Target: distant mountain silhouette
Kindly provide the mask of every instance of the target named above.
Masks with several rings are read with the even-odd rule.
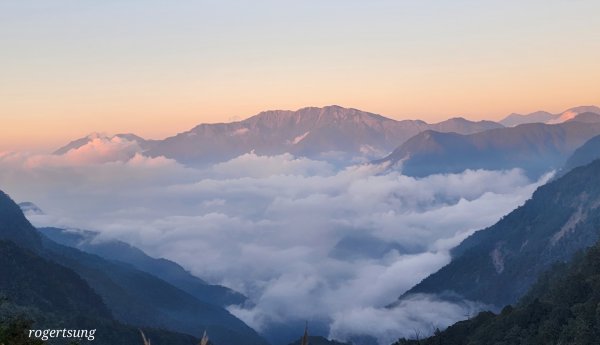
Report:
[[[495,129],[468,135],[462,135],[454,133],[442,133],[431,131],[426,131],[414,136],[383,159],[373,162],[377,164],[401,165],[402,173],[411,176],[425,176],[438,173],[458,173],[468,169],[488,169],[492,170],[518,168],[522,168],[532,177],[537,177],[545,172],[562,167],[566,160],[574,150],[594,136],[600,134],[600,123],[585,123],[577,121],[569,121],[561,124],[551,125],[536,123],[507,128]]]
[[[507,127],[512,127],[523,124],[530,123],[544,123],[557,118],[561,115],[554,114],[544,111],[539,111],[532,113],[523,115],[514,113],[509,115],[505,118],[498,122]]]
[[[539,111],[525,115],[513,113],[498,122],[507,127],[512,127],[523,124],[530,123],[540,123],[553,124],[562,123],[571,120],[576,116],[583,113],[593,113],[600,114],[600,107],[594,106],[581,106],[572,108],[558,114],[554,114],[544,111]]]
[[[429,129],[439,132],[451,132],[463,134],[471,134],[481,132],[486,130],[493,129],[502,128],[503,126],[496,122],[484,120],[475,122],[466,119],[461,117],[456,117],[441,122],[428,125]]]
[[[371,158],[382,157],[411,137],[425,130],[432,129],[443,132],[453,132],[469,134],[504,126],[490,121],[470,121],[463,118],[454,118],[435,124],[429,124],[419,120],[405,120],[399,121],[364,111],[336,106],[328,106],[323,108],[309,107],[294,111],[266,111],[242,121],[213,124],[201,124],[190,130],[162,140],[146,140],[131,134],[122,134],[106,138],[110,139],[115,138],[137,142],[140,147],[140,152],[153,157],[164,156],[189,165],[198,165],[225,161],[252,151],[262,155],[270,155],[286,153],[313,158],[319,158],[343,162],[357,158]],[[81,147],[100,135],[96,134],[88,137],[76,140],[56,151],[55,154],[62,154]]]
[[[266,111],[243,121],[226,124],[200,125],[191,130],[155,143],[147,153],[153,156],[160,155],[190,164],[206,161],[216,161],[230,159],[253,150],[258,154],[272,155],[287,152],[300,156],[315,158],[333,157],[337,154],[348,159],[357,156],[375,157],[389,152],[396,146],[421,131],[432,128],[442,131],[453,131],[463,133],[472,133],[502,126],[492,122],[471,122],[464,119],[452,119],[438,124],[430,125],[420,120],[409,120],[397,121],[375,114],[353,109],[349,109],[336,106],[329,106],[322,108],[304,108],[297,111]]]
[[[600,114],[600,108],[596,106],[581,106],[577,107],[571,108],[562,113],[556,118],[547,122],[550,124],[562,123],[571,120],[580,114],[587,113],[593,113]]]
[[[110,140],[116,138],[133,142],[137,143],[141,149],[145,149],[151,141],[148,141],[134,134],[118,134],[111,136],[105,134],[97,133],[93,133],[85,137],[77,139],[58,149],[53,153],[57,155],[62,155],[72,150],[76,150],[84,146],[89,143],[95,139],[106,139]]]
[[[569,121],[574,121],[586,123],[596,123],[600,122],[600,111],[599,113],[589,112],[585,112],[575,115],[572,119],[566,120]]]

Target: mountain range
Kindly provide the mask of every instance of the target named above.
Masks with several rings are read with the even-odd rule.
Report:
[[[266,111],[242,121],[213,124],[201,124],[190,130],[162,140],[147,140],[132,134],[119,134],[108,139],[116,138],[136,143],[139,147],[140,152],[152,157],[161,156],[173,159],[188,165],[199,165],[225,161],[253,151],[258,154],[269,155],[288,153],[312,158],[345,161],[360,158],[374,158],[383,156],[411,137],[425,130],[470,134],[504,126],[491,121],[470,121],[463,118],[453,118],[433,125],[419,120],[405,120],[399,121],[364,111],[336,106],[328,106],[323,108],[309,107],[294,111]],[[78,139],[53,152],[60,155],[83,146],[99,136],[97,133],[87,137]]]
[[[495,129],[468,135],[453,133],[442,133],[428,130],[414,136],[383,159],[374,161],[377,164],[399,165],[404,175],[420,177],[440,173],[458,173],[468,169],[479,169],[498,170],[520,168],[527,172],[529,176],[536,178],[548,171],[560,168],[574,151],[591,138],[600,134],[600,117],[598,122],[592,123],[573,120],[553,125],[538,123],[525,124],[514,127]],[[584,113],[583,115],[587,121],[597,114]]]
[[[594,245],[600,237],[600,159],[600,152],[596,152],[596,160],[586,165],[576,167],[562,176],[539,188],[525,204],[508,214],[491,227],[475,232],[452,251],[452,261],[447,265],[418,284],[402,296],[408,296],[412,294],[425,293],[454,296],[480,302],[500,308],[505,305],[514,303],[527,292],[540,274],[548,270],[556,263],[569,261],[579,251]],[[598,139],[594,138],[591,144],[595,144]]]
[[[473,344],[595,344],[600,335],[598,326],[600,322],[597,306],[600,300],[598,283],[600,274],[600,218],[598,210],[600,206],[600,135],[589,140],[573,154],[554,180],[538,189],[531,199],[490,227],[474,233],[453,250],[451,263],[425,279],[401,296],[401,300],[415,294],[430,293],[451,300],[469,300],[482,302],[497,312],[485,311],[473,318],[459,322],[442,331],[438,329],[427,339],[401,339],[394,345],[439,344],[453,345]]]
[[[532,123],[540,123],[553,124],[565,122],[572,119],[578,115],[586,112],[600,114],[600,107],[594,106],[581,106],[577,107],[571,108],[561,113],[554,114],[544,111],[538,111],[528,114],[518,114],[514,113],[509,115],[503,119],[498,122],[506,127],[512,127],[523,124]]]
[[[77,230],[70,230],[46,227],[38,229],[42,234],[57,243],[70,247],[76,248],[84,252],[96,255],[111,261],[116,261],[130,265],[139,270],[153,275],[188,293],[203,302],[224,307],[242,304],[248,299],[242,294],[222,286],[209,284],[203,280],[191,274],[175,262],[161,258],[157,259],[149,256],[140,249],[118,240],[105,240],[99,239],[99,234],[91,231]]]
[[[95,344],[120,344],[125,345],[139,343],[139,328],[121,323],[114,319],[109,309],[98,294],[78,274],[66,267],[44,258],[30,250],[22,247],[11,241],[0,240],[0,290],[2,294],[0,300],[0,344],[44,344],[26,336],[27,329],[96,329]],[[194,336],[161,330],[145,328],[145,333],[154,340],[163,343],[178,345],[187,345],[195,343]],[[75,339],[65,339],[65,341],[54,339],[53,344],[66,344]]]
[[[56,326],[53,319],[44,313],[43,305],[58,312],[61,320],[70,320],[70,327],[84,324],[88,326],[95,319],[101,325],[115,324],[129,334],[132,326],[151,330],[162,329],[167,331],[155,333],[158,337],[173,337],[172,343],[182,343],[207,331],[216,344],[267,344],[257,333],[218,304],[203,301],[162,279],[125,262],[105,258],[57,243],[42,234],[29,223],[18,206],[5,193],[0,193],[0,240],[5,242],[3,249],[7,254],[0,257],[5,261],[0,267],[1,281],[11,283],[2,287],[3,294],[18,308],[29,308],[37,311],[26,315],[36,317],[36,327]],[[182,277],[191,278],[172,263],[164,263],[153,269],[164,276],[176,272],[171,278],[182,283]],[[123,342],[110,342],[118,332],[111,333],[112,326],[103,329],[113,336],[105,335],[99,344],[126,344]],[[140,266],[149,260],[142,256],[142,260],[130,260]],[[73,293],[68,289],[73,285]],[[136,251],[129,249],[129,253]]]
[[[527,115],[511,114],[499,123],[491,121],[470,121],[463,118],[453,118],[433,125],[420,120],[395,120],[379,115],[359,110],[337,106],[328,106],[323,108],[311,107],[303,108],[296,111],[266,111],[244,120],[230,123],[202,124],[182,133],[160,140],[147,140],[133,134],[118,134],[114,136],[106,136],[95,134],[74,141],[55,151],[58,156],[80,148],[97,139],[125,142],[130,144],[121,157],[130,157],[137,153],[153,157],[162,156],[176,160],[186,165],[197,166],[226,161],[246,153],[253,152],[260,155],[273,155],[287,153],[299,156],[325,160],[342,165],[371,161],[393,165],[401,161],[403,174],[414,176],[425,176],[430,174],[460,172],[466,169],[499,169],[522,168],[531,176],[536,176],[561,166],[572,152],[590,138],[600,133],[600,108],[593,106],[574,107],[559,114],[538,112]]]
[[[487,121],[474,122],[458,118],[431,125],[419,120],[398,121],[358,110],[332,106],[323,108],[304,108],[297,111],[268,111],[242,121],[223,124],[204,124],[164,140],[147,140],[132,134],[121,134],[107,139],[134,144],[136,152],[153,157],[164,156],[188,165],[201,165],[227,160],[248,152],[269,155],[287,152],[299,156],[336,161],[356,162],[372,157],[386,157],[370,162],[400,168],[403,174],[418,177],[441,173],[457,173],[469,169],[522,169],[533,179],[553,169],[559,171],[556,178],[536,191],[531,199],[490,227],[476,232],[452,251],[452,261],[405,293],[400,299],[416,294],[433,294],[452,299],[464,299],[481,302],[496,311],[523,298],[539,278],[556,264],[570,262],[579,251],[587,249],[600,239],[600,179],[600,156],[600,107],[576,107],[559,114],[539,112],[527,115],[511,115],[499,123]],[[31,235],[26,224],[18,222],[0,229],[6,233],[7,238],[46,259],[64,266],[80,276],[101,299],[118,323],[164,329],[190,335],[197,334],[203,326],[216,336],[216,342],[228,342],[262,344],[264,340],[223,308],[230,303],[244,303],[244,297],[224,288],[209,285],[188,273],[175,263],[154,259],[139,250],[121,242],[100,243],[94,240],[96,234],[88,232],[71,232],[61,229],[41,229],[43,236]],[[79,139],[56,151],[56,155],[66,155],[103,136]],[[132,307],[123,308],[124,297]],[[26,204],[23,209],[35,210],[34,206]]]

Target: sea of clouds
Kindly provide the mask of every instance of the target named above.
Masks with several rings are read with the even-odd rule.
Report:
[[[395,308],[385,308],[405,291],[449,262],[449,250],[474,231],[491,225],[529,198],[535,189],[546,180],[530,181],[520,170],[498,171],[467,171],[461,174],[437,175],[416,179],[381,166],[357,165],[340,170],[328,163],[289,155],[261,156],[251,153],[202,169],[186,167],[171,159],[143,157],[137,144],[120,138],[96,137],[88,144],[63,155],[0,153],[0,187],[18,201],[33,201],[47,214],[29,216],[35,225],[98,230],[105,239],[119,238],[143,249],[152,255],[174,260],[205,280],[230,287],[247,295],[252,302],[245,306],[231,306],[230,311],[257,330],[269,333],[275,326],[307,321],[324,324],[330,337],[346,340],[358,335],[369,335],[382,344],[390,344],[399,337],[409,337],[430,332],[437,327],[444,327],[481,308],[470,302],[454,303],[423,295],[404,300]]]

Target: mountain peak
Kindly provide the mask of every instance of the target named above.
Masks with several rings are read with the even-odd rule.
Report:
[[[0,239],[12,241],[23,247],[37,249],[41,247],[41,240],[36,230],[25,217],[20,207],[5,193],[0,190]]]
[[[596,106],[590,105],[592,106],[581,106],[575,107],[568,109],[562,113],[556,118],[548,122],[549,124],[553,124],[565,122],[574,119],[577,115],[585,113],[593,113],[600,114],[600,108]]]
[[[582,113],[587,112],[600,113],[600,107],[593,105],[586,105],[584,106],[579,106],[568,109],[564,112],[574,112],[579,114]]]
[[[447,120],[445,121],[454,121],[466,122],[470,121],[465,118],[461,116],[457,116],[455,117],[450,118]]]
[[[580,113],[569,120],[567,121],[574,121],[588,123],[596,123],[600,122],[600,113],[592,112],[582,112],[584,113]]]
[[[306,107],[295,110],[272,110],[262,112],[238,123],[248,128],[259,127],[271,128],[280,131],[300,131],[303,133],[309,130],[320,127],[344,123],[362,124],[368,127],[379,126],[383,123],[396,123],[397,121],[383,116],[363,111],[358,109],[342,107],[338,105],[331,105],[323,107]]]
[[[545,123],[558,117],[558,116],[545,111],[538,111],[524,115],[516,113],[512,113],[500,121],[500,123],[507,127],[513,127],[521,124],[530,123],[535,123],[539,122],[541,123]]]
[[[294,111],[292,110],[272,110],[264,111],[248,119],[249,120],[256,117],[283,116],[281,117],[293,117],[297,116],[304,117],[327,117],[348,118],[349,116],[364,115],[381,116],[353,108],[348,108],[337,105],[330,105],[322,107],[304,107]]]
[[[571,120],[579,114],[588,113],[593,113],[600,114],[600,107],[592,105],[587,105],[585,106],[579,106],[570,108],[559,114],[554,114],[544,111],[538,111],[525,115],[514,113],[510,114],[499,122],[507,127],[513,127],[521,124],[532,123],[538,123],[556,124],[565,122]]]
[[[144,140],[132,134],[120,134],[115,136],[137,144],[139,148],[126,145],[122,148],[115,144],[115,151],[120,149],[128,152],[116,157],[129,157],[130,152],[141,153],[153,157],[164,156],[188,165],[201,166],[207,164],[226,161],[253,151],[260,155],[270,155],[286,153],[316,159],[329,159],[340,165],[381,157],[423,130],[430,129],[440,132],[450,132],[469,134],[503,127],[499,123],[488,121],[473,122],[463,118],[456,118],[435,124],[429,124],[420,120],[397,120],[373,113],[334,104],[321,107],[305,107],[295,110],[271,110],[261,112],[247,119],[226,123],[200,124],[189,130],[161,140]],[[72,142],[54,153],[61,154],[88,144],[91,138],[107,137],[99,133]]]
[[[53,153],[56,155],[61,155],[65,154],[70,151],[78,149],[88,144],[97,140],[105,142],[110,142],[115,140],[128,141],[137,143],[141,147],[145,147],[147,143],[145,139],[141,137],[131,133],[123,133],[112,135],[106,133],[98,132],[93,132],[84,137],[77,139],[58,149]]]

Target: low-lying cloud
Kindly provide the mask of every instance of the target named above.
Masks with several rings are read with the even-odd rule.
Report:
[[[331,327],[330,336],[334,338],[352,339],[352,337],[366,334],[376,339],[379,344],[391,344],[401,337],[412,339],[421,339],[433,333],[438,329],[443,329],[459,319],[467,319],[486,307],[486,306],[470,301],[452,302],[433,295],[419,294],[405,298],[394,308],[381,308],[367,307],[351,309],[335,315]]]
[[[126,156],[104,150],[100,141],[93,148],[84,147],[63,156],[12,153],[0,156],[0,186],[19,201],[33,201],[48,214],[30,217],[35,224],[98,230],[106,238],[119,238],[142,248],[152,255],[172,259],[204,279],[234,288],[250,297],[252,305],[231,307],[230,311],[259,331],[268,329],[270,325],[303,320],[327,320],[330,336],[343,340],[358,335],[370,335],[384,345],[402,336],[411,337],[415,331],[426,332],[430,325],[444,327],[478,307],[474,304],[444,302],[432,296],[418,296],[390,309],[383,308],[416,283],[449,262],[449,250],[474,231],[490,225],[525,201],[542,181],[530,182],[520,170],[500,171],[467,171],[461,174],[437,175],[416,179],[375,166],[363,165],[337,170],[327,162],[299,158],[288,154],[266,157],[250,153],[206,169],[187,168],[170,159],[145,157],[128,145]],[[111,153],[96,159],[86,159],[78,155],[86,150]],[[125,145],[121,142],[107,145]]]

